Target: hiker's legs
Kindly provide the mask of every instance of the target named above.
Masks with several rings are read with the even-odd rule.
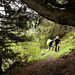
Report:
[[[58,45],[58,52],[59,50],[59,43]]]
[[[52,46],[52,51],[54,48],[54,46]]]
[[[57,52],[57,44],[55,44],[55,52]]]
[[[58,52],[59,50],[59,45],[58,47]]]
[[[48,50],[49,52],[52,45],[52,42],[50,42],[49,45],[49,50]]]
[[[49,50],[47,51],[50,51],[51,46],[49,46]]]

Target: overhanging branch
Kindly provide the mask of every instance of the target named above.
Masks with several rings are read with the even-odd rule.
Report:
[[[24,0],[24,3],[28,5],[28,7],[32,8],[34,10],[40,14],[41,15],[48,19],[60,24],[74,26],[75,28],[75,11],[71,12],[72,11],[62,10],[55,9],[51,7],[47,8],[46,6],[42,5],[39,3],[38,3],[34,0]]]

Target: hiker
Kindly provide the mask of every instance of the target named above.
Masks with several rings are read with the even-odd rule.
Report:
[[[55,51],[56,53],[58,49],[59,52],[59,48],[60,40],[59,36],[56,36],[55,40],[54,38],[55,44]]]
[[[47,44],[49,46],[49,50],[47,51],[50,51],[51,46],[53,51],[54,48],[54,44],[53,46],[54,43],[54,40],[52,40],[48,39]]]

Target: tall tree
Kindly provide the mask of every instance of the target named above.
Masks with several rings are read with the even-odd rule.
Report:
[[[68,25],[73,26],[75,27],[75,0],[21,0],[25,2],[23,3],[26,3],[28,6],[29,7],[36,11],[41,15],[48,19],[60,24],[64,25]]]
[[[29,27],[30,29],[32,25],[33,27],[33,23],[31,22],[35,22],[35,29],[38,24],[39,26],[39,22],[40,23],[42,18],[40,17],[38,18],[39,15],[34,11],[33,11],[30,9],[32,11],[28,12],[27,9],[29,10],[26,4],[25,5],[22,1],[18,0],[0,0],[0,9],[1,7],[0,12],[0,75],[2,72],[2,68],[1,70],[2,63],[6,62],[7,60],[8,62],[8,59],[14,60],[18,53],[14,53],[13,50],[12,51],[9,47],[11,46],[11,43],[15,43],[27,41],[31,40],[24,34],[20,34],[23,33],[24,33],[24,31],[29,29]],[[29,25],[27,24],[29,21]]]
[[[15,43],[22,42],[29,40],[24,34],[20,34],[24,31],[22,30],[27,30],[28,29],[27,24],[28,17],[27,16],[25,12],[26,12],[26,5],[22,3],[22,2],[18,0],[19,1],[15,0],[0,0],[0,74],[2,74],[2,68],[1,70],[2,63],[8,60],[9,59],[14,60],[12,59],[16,59],[15,58],[18,53],[14,53],[14,51],[9,48],[11,45],[11,43]]]

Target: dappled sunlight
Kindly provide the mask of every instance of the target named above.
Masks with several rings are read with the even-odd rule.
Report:
[[[74,7],[75,1],[73,0],[0,0],[0,75],[72,75],[70,74],[75,75],[72,73],[75,73],[75,21],[74,22],[75,14],[73,9],[72,11],[72,8],[75,9],[75,5]],[[36,10],[35,11],[31,9],[32,8]],[[26,2],[26,4],[23,3]],[[73,3],[73,7],[72,5]],[[30,6],[31,8],[29,8]],[[74,27],[72,27],[73,25]]]

